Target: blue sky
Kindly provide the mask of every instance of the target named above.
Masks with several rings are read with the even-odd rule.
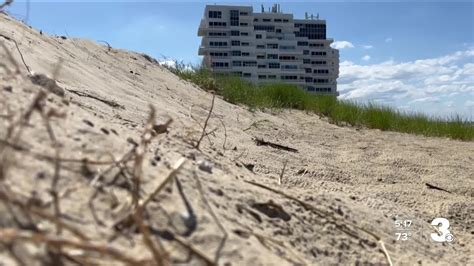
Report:
[[[474,121],[474,2],[410,1],[331,2],[313,1],[307,2],[281,1],[283,12],[291,12],[298,18],[302,18],[305,11],[319,15],[328,22],[328,36],[337,42],[333,45],[339,48],[341,64],[338,82],[341,98],[365,102],[370,101],[394,106],[402,110],[422,112],[445,117],[457,113]],[[44,2],[30,1],[28,24],[51,34],[64,35],[107,41],[113,46],[147,53],[159,59],[165,57],[197,63],[201,60],[196,53],[200,42],[197,31],[206,1],[150,1],[146,2],[106,1],[97,2],[93,1],[75,2],[65,0]],[[17,1],[7,10],[18,18],[26,18],[26,1]],[[227,3],[253,5],[255,11],[260,11],[260,2],[244,1]],[[209,4],[222,2],[214,1]],[[272,3],[267,1],[266,6]]]

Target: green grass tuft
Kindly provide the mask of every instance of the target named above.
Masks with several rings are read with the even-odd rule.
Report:
[[[432,117],[419,113],[412,113],[402,112],[390,107],[374,104],[360,104],[351,101],[339,100],[333,96],[311,94],[294,85],[282,83],[269,83],[258,85],[243,80],[239,77],[228,75],[213,75],[207,68],[188,66],[176,61],[176,66],[167,68],[181,78],[197,85],[203,89],[215,91],[227,101],[234,104],[244,104],[252,109],[261,108],[285,108],[309,111],[328,117],[331,122],[340,125],[348,124],[353,126],[392,131],[435,137],[446,137],[466,141],[474,141],[474,124],[467,120],[457,115],[447,119]]]

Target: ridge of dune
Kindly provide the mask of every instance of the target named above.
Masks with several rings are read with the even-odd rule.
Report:
[[[176,175],[178,182],[171,182],[147,205],[145,218],[154,240],[162,243],[173,263],[205,264],[204,260],[178,243],[175,238],[181,239],[220,265],[283,265],[388,264],[387,253],[394,265],[416,264],[465,265],[472,263],[473,218],[474,174],[474,143],[391,132],[335,126],[317,115],[293,110],[251,111],[244,107],[231,104],[217,96],[200,149],[192,147],[201,136],[202,127],[210,109],[212,94],[182,80],[143,54],[104,46],[89,40],[48,36],[0,12],[0,34],[16,41],[27,65],[35,73],[54,77],[57,85],[64,90],[64,97],[49,93],[41,104],[43,111],[51,113],[50,126],[59,145],[59,173],[55,167],[58,162],[52,140],[41,116],[34,112],[26,125],[14,128],[14,133],[21,131],[14,146],[6,144],[9,129],[28,109],[42,87],[32,82],[13,42],[0,37],[8,52],[0,46],[0,141],[0,163],[3,173],[0,183],[25,200],[34,198],[44,212],[54,213],[54,201],[50,193],[51,184],[57,176],[62,220],[78,229],[95,243],[106,243],[128,256],[140,259],[153,258],[137,230],[120,231],[113,225],[132,209],[132,161],[121,165],[94,163],[121,159],[139,142],[150,113],[150,105],[154,106],[157,125],[172,119],[167,133],[155,136],[144,151],[140,196],[142,201],[155,190],[182,157],[186,161]],[[18,208],[11,209],[0,201],[0,229],[21,228],[15,219],[24,224],[32,223],[48,234],[55,235],[55,225],[36,217],[32,221]],[[27,265],[39,265],[53,261],[43,246],[24,245],[17,241],[14,250]],[[451,243],[435,243],[430,240],[431,222],[435,217],[444,217],[450,220],[455,241]],[[413,220],[412,237],[407,241],[395,241],[394,220]],[[119,264],[117,260],[80,250],[75,256],[101,264]],[[298,153],[255,144],[254,137],[294,148]],[[0,261],[10,266],[18,263],[5,246],[0,246]],[[91,210],[91,200],[96,190],[92,179],[105,187],[93,201],[96,217]],[[12,54],[21,72],[15,75],[15,65],[6,54]],[[71,233],[63,232],[61,237],[73,239]],[[427,183],[446,190],[432,189]],[[114,241],[107,241],[118,234]]]

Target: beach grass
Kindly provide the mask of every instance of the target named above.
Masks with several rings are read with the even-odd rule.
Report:
[[[268,108],[275,109],[285,108],[309,111],[328,118],[330,122],[339,125],[349,125],[357,127],[399,132],[434,137],[444,137],[466,141],[474,141],[474,123],[457,115],[444,119],[420,113],[404,112],[391,107],[372,103],[363,104],[352,101],[340,100],[334,96],[309,93],[294,85],[279,82],[262,84],[258,85],[244,80],[237,76],[225,75],[215,75],[207,69],[202,67],[191,67],[178,62],[168,69],[181,78],[191,82],[205,90],[214,91],[230,103],[248,106],[251,110]]]

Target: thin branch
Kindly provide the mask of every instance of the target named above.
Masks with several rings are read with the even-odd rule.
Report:
[[[31,74],[30,68],[29,68],[24,59],[22,52],[21,52],[17,42],[13,39],[5,35],[1,34],[0,35],[0,36],[4,38],[13,42],[14,42],[15,45],[18,52],[19,52],[21,59],[29,74]]]
[[[206,133],[206,129],[207,125],[212,113],[213,108],[214,108],[215,95],[214,91],[212,94],[213,94],[211,105],[209,112],[204,124],[201,136],[197,142],[195,146],[196,149],[199,149],[200,144]]]
[[[5,201],[18,207],[25,211],[37,216],[41,218],[49,221],[55,224],[60,226],[69,231],[80,239],[86,241],[88,240],[88,237],[83,234],[80,230],[70,225],[65,223],[57,217],[42,211],[42,210],[34,206],[28,205],[12,195],[8,195],[3,189],[0,192],[0,200]]]
[[[286,166],[288,162],[288,160],[284,160],[286,161],[284,162],[282,170],[280,174],[278,182],[280,186],[282,183],[283,176],[286,168]]]
[[[224,135],[223,150],[223,154],[225,154],[226,148],[227,134],[227,130],[223,120],[220,117],[219,119],[224,129]]]

